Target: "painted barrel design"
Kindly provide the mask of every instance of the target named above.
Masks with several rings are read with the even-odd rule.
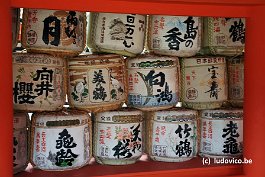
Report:
[[[94,146],[93,144],[94,152],[94,156],[97,162],[101,164],[116,165],[123,165],[135,163],[141,156],[143,152],[143,116],[141,111],[130,109],[121,109],[121,110],[98,113],[95,115],[94,130]]]
[[[23,17],[22,40],[22,44],[29,52],[46,53],[52,54],[52,55],[68,57],[69,56],[76,56],[82,52],[85,46],[86,34],[86,17],[85,13],[76,11],[53,10],[33,9],[23,9]]]
[[[34,167],[44,170],[56,171],[60,171],[76,169],[88,164],[91,157],[92,144],[92,126],[90,117],[88,113],[84,111],[68,110],[63,110],[59,112],[45,112],[33,114],[32,122],[31,127],[31,137],[30,160]]]
[[[183,16],[173,16],[155,15],[151,15],[149,19],[148,38],[148,43],[149,49],[158,54],[174,56],[183,57],[190,57],[195,55],[201,48],[202,22],[201,17]]]
[[[184,107],[196,109],[212,109],[221,107],[224,102],[227,101],[228,94],[227,91],[227,74],[226,61],[224,57],[192,57],[190,58],[185,58],[181,60],[181,68],[182,66],[181,72],[182,72],[181,76],[182,84],[181,82],[182,92],[182,102]]]
[[[53,111],[62,109],[65,102],[65,74],[66,76],[65,62],[62,58],[54,57],[49,55],[43,54],[13,53],[13,104],[15,110],[21,110],[30,112],[35,111]]]
[[[127,60],[128,76],[128,106],[148,111],[155,110],[166,109],[174,106],[177,104],[179,97],[179,61],[177,57],[158,56],[150,55],[145,55],[135,58],[131,58]]]
[[[12,49],[14,50],[16,47],[18,43],[18,38],[20,26],[20,9],[18,8],[13,8],[12,11]]]
[[[203,110],[201,113],[201,132],[200,151],[200,155],[208,157],[236,157],[242,155],[243,149],[243,109],[220,109],[218,110]]]
[[[181,162],[189,160],[196,157],[198,149],[198,144],[197,135],[198,137],[197,128],[197,111],[180,108],[171,108],[171,109],[153,112],[146,113],[147,120],[146,127],[148,133],[147,134],[146,143],[147,141],[147,151],[152,160],[158,161],[171,162]]]
[[[244,97],[244,57],[242,56],[240,57],[236,57],[230,58],[227,60],[228,66],[228,99],[230,103],[231,103],[233,107],[243,107]]]
[[[141,53],[144,49],[144,45],[146,25],[146,15],[128,14],[102,13],[91,13],[89,37],[88,42],[89,47],[91,47],[93,52],[103,52],[114,53],[123,55],[128,56],[134,56]]]
[[[28,137],[27,128],[29,120],[28,115],[27,113],[18,112],[14,112],[13,119],[13,172],[14,174],[25,170],[27,166],[28,162],[28,146],[27,141],[28,143]]]
[[[70,106],[75,108],[87,110],[95,112],[99,112],[116,109],[120,108],[125,101],[127,94],[126,76],[124,59],[119,55],[111,54],[109,55],[92,55],[80,56],[76,58],[72,58],[68,60],[68,70],[69,76],[68,97]]]
[[[203,45],[204,51],[206,54],[221,55],[231,56],[240,55],[243,53],[245,45],[245,26],[246,28],[245,18],[231,18],[211,17],[206,17],[208,18],[204,18],[204,34]]]

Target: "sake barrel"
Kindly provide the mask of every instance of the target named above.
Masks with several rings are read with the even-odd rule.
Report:
[[[195,55],[201,48],[201,40],[202,26],[201,17],[183,16],[175,16],[155,15],[151,15],[149,19],[148,38],[148,43],[149,47],[153,52],[158,54],[174,56],[183,57],[190,57]]]
[[[141,53],[144,49],[144,45],[146,25],[146,15],[128,14],[102,13],[91,13],[89,37],[88,42],[89,47],[91,47],[93,52],[101,52],[114,53],[123,55],[128,56],[134,56]]]
[[[76,169],[88,164],[91,157],[92,139],[91,133],[92,129],[91,121],[90,117],[88,113],[84,111],[68,110],[63,110],[59,112],[45,112],[33,114],[32,122],[31,127],[31,138],[30,159],[33,166],[40,169],[45,170],[60,171]]]
[[[20,9],[18,8],[13,8],[12,11],[12,49],[14,50],[16,47],[18,43],[18,38],[20,26]]]
[[[15,53],[13,53],[13,104],[15,110],[21,110],[30,112],[35,111],[53,111],[62,109],[65,102],[65,70],[65,62],[62,58],[54,57],[49,55],[43,54]]]
[[[143,152],[143,116],[141,111],[130,109],[122,109],[120,110],[103,112],[95,114],[94,131],[94,141],[93,139],[94,156],[97,162],[101,164],[116,165],[123,165],[135,163],[141,156]]]
[[[128,76],[128,106],[133,107],[147,111],[165,109],[175,106],[178,101],[179,97],[179,62],[177,57],[158,56],[150,55],[145,55],[135,58],[131,58],[127,60]]]
[[[244,50],[245,44],[245,18],[232,18],[210,17],[206,17],[208,18],[204,18],[204,36],[203,40],[204,52],[206,52],[206,54],[210,53],[214,55],[223,55],[230,56],[241,55]]]
[[[181,76],[182,84],[181,82],[182,92],[182,102],[184,107],[196,109],[211,109],[218,108],[222,106],[223,102],[227,101],[228,94],[227,93],[227,84],[226,65],[226,61],[224,57],[192,57],[190,58],[185,58],[181,60]]]
[[[69,66],[68,70],[69,76],[68,96],[69,102],[71,107],[74,107],[95,112],[111,110],[120,108],[125,101],[127,94],[126,76],[124,59],[119,55],[112,54],[108,55],[88,55],[80,56],[76,58],[72,58],[67,61]]]
[[[147,137],[146,141],[148,145],[147,146],[147,151],[152,160],[158,161],[171,162],[181,162],[189,160],[196,157],[198,144],[197,137],[197,111],[180,108],[170,108],[172,109],[150,112],[146,113],[147,120],[146,127],[147,132]]]
[[[203,110],[201,113],[201,132],[200,151],[200,155],[208,157],[236,157],[242,155],[243,147],[243,109],[219,109],[217,110]]]
[[[76,11],[55,10],[33,9],[23,9],[23,17],[22,40],[22,44],[29,52],[46,53],[52,54],[52,55],[68,57],[69,56],[76,56],[82,52],[85,46],[86,34],[86,18],[85,13]]]
[[[243,56],[239,57],[234,57],[230,58],[227,60],[228,64],[228,99],[230,103],[231,103],[233,107],[243,107],[244,93],[244,58]]]
[[[13,119],[13,172],[14,174],[25,170],[27,166],[28,162],[28,148],[27,144],[28,140],[27,128],[29,119],[27,113],[18,112],[14,112]]]

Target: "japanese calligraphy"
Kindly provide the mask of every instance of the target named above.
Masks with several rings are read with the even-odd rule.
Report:
[[[56,139],[56,149],[60,150],[56,153],[55,161],[56,160],[55,166],[56,165],[61,167],[68,166],[72,166],[74,161],[78,156],[77,154],[73,153],[71,149],[76,147],[78,145],[74,142],[74,138],[68,133],[67,129],[64,129],[63,131],[59,133],[59,137],[57,141]]]
[[[132,45],[134,45],[132,34],[133,36],[134,32],[135,24],[134,26],[135,18],[135,14],[131,14],[133,15],[127,15],[127,24],[126,22],[125,26],[127,30],[125,34],[125,38],[123,42],[124,46],[127,48],[131,48]],[[129,41],[131,42],[128,42]]]
[[[226,140],[224,143],[223,148],[224,148],[222,152],[226,153],[235,154],[239,153],[239,145],[236,139],[237,138],[240,136],[238,132],[237,131],[238,128],[237,123],[233,123],[233,121],[230,121],[226,126],[228,127],[223,129],[223,133],[222,137],[227,139]]]
[[[98,70],[98,72],[96,71],[94,71],[94,77],[92,83],[96,84],[95,90],[93,92],[93,99],[97,100],[100,99],[103,101],[104,101],[107,96],[107,94],[104,87],[101,85],[106,84],[106,83],[104,79],[102,74],[102,70]]]
[[[218,67],[213,66],[210,68],[208,68],[208,72],[212,73],[211,74],[210,85],[210,89],[204,93],[210,93],[210,98],[214,97],[214,99],[215,97],[217,101],[218,97],[218,93],[220,90],[221,89],[217,87],[219,87],[218,85],[217,78],[218,72],[217,74],[216,69],[218,69]]]
[[[232,24],[229,30],[230,34],[230,39],[231,37],[233,42],[240,41],[243,45],[245,42],[245,29],[244,24],[240,18],[239,23],[238,21],[234,21],[234,22],[233,26]]]
[[[133,153],[136,153],[136,149],[137,151],[141,151],[142,144],[142,140],[140,136],[141,131],[140,128],[140,122],[138,125],[134,125],[130,127],[130,131],[126,128],[121,129],[121,127],[116,127],[116,131],[117,135],[116,137],[118,140],[118,144],[111,149],[115,152],[114,153],[113,156],[119,158],[123,157],[124,158],[129,158],[133,156]]]
[[[61,31],[60,20],[55,16],[50,16],[46,18],[45,18],[43,22],[44,22],[43,34],[42,39],[44,43],[48,45],[49,44],[56,46],[58,46],[60,42],[60,37]],[[53,40],[51,42],[50,40],[52,36]]]
[[[74,11],[69,11],[69,15],[68,15],[66,20],[67,26],[65,29],[65,32],[68,38],[72,38],[71,37],[74,39],[73,44],[76,44],[76,41],[75,40],[77,36],[76,33],[76,28],[78,24],[78,20],[76,16],[76,12]]]
[[[183,140],[179,141],[179,142],[176,146],[175,151],[176,149],[175,153],[177,156],[182,157],[184,155],[186,155],[188,157],[191,155],[192,151],[191,143],[188,140],[188,139],[190,136],[191,135],[190,132],[192,129],[188,126],[190,125],[185,123],[184,126],[184,127],[180,124],[175,132],[175,134],[177,134],[180,139],[181,139],[185,138],[184,142]]]

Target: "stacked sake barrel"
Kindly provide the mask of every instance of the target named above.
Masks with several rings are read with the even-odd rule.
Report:
[[[28,120],[25,113],[34,112],[30,123],[29,148],[29,160],[34,167],[44,170],[69,170],[79,168],[88,164],[93,155],[99,164],[122,165],[135,163],[145,152],[153,161],[180,162],[190,160],[198,155],[213,157],[227,157],[238,156],[242,153],[243,99],[243,60],[241,55],[244,48],[240,43],[244,43],[243,37],[233,37],[240,26],[244,30],[244,19],[220,19],[219,28],[216,27],[216,19],[186,16],[176,16],[150,15],[147,23],[147,16],[134,14],[90,13],[89,26],[87,31],[85,14],[76,11],[25,9],[23,15],[22,46],[27,49],[27,53],[13,53],[13,97],[14,109],[25,114],[23,119]],[[84,50],[86,42],[92,52],[88,54],[79,54]],[[64,108],[66,95],[69,103],[69,108]]]

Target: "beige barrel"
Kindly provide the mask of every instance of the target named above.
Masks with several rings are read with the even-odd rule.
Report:
[[[27,145],[28,139],[28,133],[27,129],[29,125],[29,118],[27,113],[18,112],[14,112],[13,119],[13,172],[14,174],[25,170],[28,164],[28,143]]]
[[[128,56],[134,56],[141,53],[144,49],[144,45],[146,26],[146,15],[127,14],[103,13],[90,13],[90,28],[88,38],[88,43],[89,47],[91,47],[93,52],[101,52],[114,53],[123,55]]]
[[[65,61],[61,58],[55,57],[48,55],[42,54],[16,53],[13,53],[13,104],[15,110],[19,110],[31,112],[34,111],[53,111],[62,109],[65,102],[65,75],[66,77]]]
[[[18,38],[20,26],[20,9],[18,8],[13,8],[12,11],[12,49],[14,50],[16,47],[18,43]]]
[[[192,57],[190,58],[185,58],[181,60],[181,82],[182,80],[181,87],[181,96],[182,102],[184,107],[196,109],[212,109],[221,107],[224,102],[227,101],[228,94],[227,91],[227,72],[226,61],[224,57]]]
[[[42,170],[59,171],[70,170],[79,168],[88,164],[88,163],[91,158],[92,144],[92,126],[90,117],[88,113],[84,111],[68,110],[63,110],[59,112],[45,112],[33,114],[32,122],[31,127],[31,136],[30,159],[33,166]]]
[[[231,18],[211,17],[205,17],[204,20],[203,49],[206,54],[221,55],[231,56],[240,55],[243,53],[245,45],[245,31],[246,23],[245,18]]]
[[[126,82],[127,78],[126,76],[124,59],[119,55],[112,54],[108,55],[85,55],[74,58],[69,59],[68,64],[68,99],[71,107],[87,110],[95,112],[99,112],[116,109],[120,108],[125,101],[127,94],[127,86]]]
[[[242,155],[243,149],[243,109],[219,109],[217,110],[203,110],[201,113],[201,130],[200,153],[201,156],[212,157],[237,157]]]
[[[244,97],[244,59],[245,58],[242,56],[230,58],[227,60],[228,72],[228,99],[232,106],[235,107],[243,107]]]
[[[85,13],[76,11],[55,10],[33,9],[24,9],[23,12],[22,42],[23,47],[24,47],[30,52],[44,53],[48,53],[57,56],[69,57],[70,56],[76,56],[82,52],[85,46],[86,34],[86,17]]]
[[[174,56],[183,57],[190,57],[195,55],[201,48],[202,23],[201,17],[183,16],[176,16],[154,15],[150,15],[149,22],[148,35],[147,40],[148,38],[148,45],[150,50],[157,54]]]
[[[141,156],[143,152],[143,130],[144,132],[143,123],[143,116],[141,111],[130,109],[119,109],[121,110],[102,112],[95,115],[94,129],[94,133],[93,146],[94,150],[93,154],[97,162],[101,164],[116,165],[121,165],[132,164],[136,162]]]
[[[198,142],[197,135],[198,137],[197,128],[197,118],[198,114],[196,110],[192,110],[180,108],[171,108],[171,109],[146,113],[146,124],[147,136],[146,140],[147,144],[147,152],[152,160],[158,161],[171,162],[181,162],[189,160],[197,156],[198,148]]]
[[[130,58],[127,60],[128,84],[128,106],[133,107],[147,111],[156,110],[166,109],[172,107],[176,105],[179,99],[179,61],[177,57],[160,56],[150,55],[145,55],[134,58]]]

